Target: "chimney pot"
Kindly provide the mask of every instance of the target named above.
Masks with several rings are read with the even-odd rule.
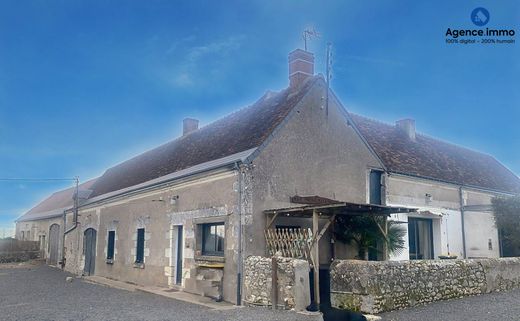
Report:
[[[183,136],[198,129],[199,124],[199,120],[192,118],[185,118],[183,121]]]
[[[289,53],[288,57],[289,65],[289,73],[290,87],[295,89],[300,87],[304,82],[308,78],[314,76],[314,56],[312,53],[305,51],[301,49],[297,49]]]
[[[403,119],[397,121],[396,124],[397,129],[404,133],[410,141],[414,141],[416,140],[415,121],[414,119]]]

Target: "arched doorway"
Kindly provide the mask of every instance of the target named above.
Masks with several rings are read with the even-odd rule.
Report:
[[[58,224],[52,224],[49,229],[49,234],[48,249],[49,253],[48,260],[48,264],[55,265],[57,265],[59,260],[59,256],[60,234],[60,225]]]
[[[83,250],[85,256],[84,275],[93,275],[95,270],[96,248],[96,240],[97,234],[96,230],[92,228],[88,228],[84,233]]]

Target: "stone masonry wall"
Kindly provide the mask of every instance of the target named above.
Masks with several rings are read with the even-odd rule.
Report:
[[[377,313],[410,307],[435,301],[499,291],[508,290],[520,287],[520,258],[504,258],[500,259],[450,260],[398,261],[372,262],[350,260],[343,260],[335,261],[331,268],[331,300],[333,306],[368,313]]]
[[[277,257],[278,297],[278,306],[282,306],[286,309],[294,309],[298,311],[304,310],[310,303],[309,270],[309,266],[308,261],[297,259]],[[272,259],[267,257],[254,256],[250,256],[245,260],[244,271],[244,300],[246,304],[255,305],[272,305],[271,299],[272,277]]]

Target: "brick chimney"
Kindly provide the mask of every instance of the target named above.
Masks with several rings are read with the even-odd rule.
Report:
[[[305,51],[301,49],[297,49],[289,53],[288,57],[289,67],[289,72],[290,88],[296,89],[300,87],[306,79],[314,75],[314,56],[312,53]]]
[[[185,118],[183,121],[183,136],[193,131],[198,130],[199,120],[191,118]]]
[[[406,135],[409,140],[415,142],[416,138],[415,124],[415,120],[413,119],[401,119],[403,120],[398,120],[396,123],[396,128]]]

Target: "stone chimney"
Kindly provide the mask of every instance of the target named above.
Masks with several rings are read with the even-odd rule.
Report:
[[[415,142],[416,138],[415,124],[415,120],[413,119],[403,119],[397,121],[396,124],[397,129],[403,133],[407,136],[409,140]]]
[[[193,131],[198,130],[199,120],[191,118],[185,118],[183,121],[183,136]]]
[[[314,56],[312,53],[305,51],[301,49],[297,49],[289,53],[288,59],[289,65],[289,72],[290,88],[296,89],[300,87],[306,79],[314,75]]]

